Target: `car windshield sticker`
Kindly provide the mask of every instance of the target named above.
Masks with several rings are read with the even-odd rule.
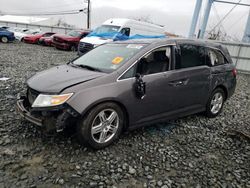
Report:
[[[135,44],[131,44],[127,45],[127,48],[131,48],[140,49],[144,46],[136,44]]]
[[[118,57],[120,56],[116,57],[112,60],[112,64],[116,64],[114,65],[121,63],[122,62],[124,58],[122,57]]]

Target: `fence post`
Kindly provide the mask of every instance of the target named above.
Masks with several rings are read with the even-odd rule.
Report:
[[[240,58],[241,48],[242,50],[242,46],[243,45],[239,44],[239,48],[236,59],[235,66],[237,69],[237,65]]]

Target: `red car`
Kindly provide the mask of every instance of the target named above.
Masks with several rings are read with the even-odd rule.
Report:
[[[52,46],[52,40],[54,35],[52,35],[48,37],[41,37],[39,40],[39,44],[46,46]]]
[[[58,34],[53,36],[52,42],[52,46],[57,47],[55,48],[60,49],[67,50],[76,51],[78,47],[79,41],[90,33],[92,31],[86,30],[72,30],[66,35],[60,35]]]
[[[48,37],[55,34],[56,33],[51,32],[47,32],[45,33],[40,33],[33,35],[28,35],[23,38],[23,42],[33,44],[37,44],[39,43],[39,39],[42,37]]]

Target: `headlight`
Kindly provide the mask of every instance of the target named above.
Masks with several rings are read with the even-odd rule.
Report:
[[[32,107],[47,107],[60,105],[66,102],[73,94],[74,93],[69,93],[69,94],[53,95],[47,95],[41,94],[37,96],[39,97],[37,97],[32,105]]]

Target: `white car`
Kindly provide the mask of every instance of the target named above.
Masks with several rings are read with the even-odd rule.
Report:
[[[20,41],[22,41],[25,36],[30,35],[36,34],[42,31],[39,29],[32,29],[32,30],[28,28],[19,28],[15,27],[17,28],[10,28],[7,30],[14,32],[15,38]]]

